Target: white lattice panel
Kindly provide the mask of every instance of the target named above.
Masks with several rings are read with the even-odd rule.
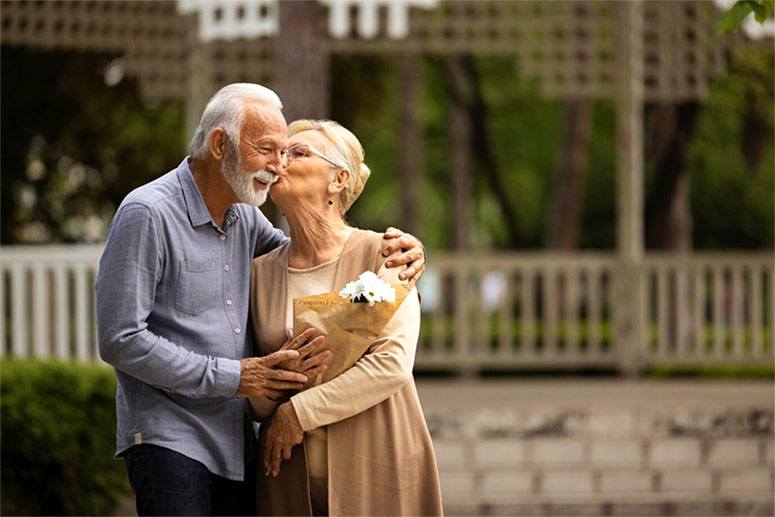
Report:
[[[471,54],[514,56],[514,65],[527,77],[536,78],[545,94],[555,97],[581,96],[596,97],[613,95],[616,73],[617,32],[616,11],[622,3],[602,1],[412,0],[320,0],[328,6],[329,37],[322,44],[329,53],[396,53],[412,51],[427,55]],[[51,0],[25,1],[2,1],[2,44],[36,48],[115,53],[126,58],[126,71],[139,79],[142,95],[151,98],[185,98],[192,70],[205,74],[214,87],[229,81],[247,80],[271,83],[278,18],[277,0],[178,0],[138,1],[122,0],[55,1]],[[713,25],[720,13],[711,1],[674,1],[644,2],[643,48],[645,99],[664,101],[704,98],[710,77],[721,69],[723,50],[742,37],[720,38],[713,33]],[[192,66],[189,59],[194,50],[205,59]]]
[[[276,36],[278,29],[278,11],[277,0],[178,0],[178,11],[185,14],[194,13],[198,15],[198,36],[201,41],[208,42],[217,40],[250,39]]]

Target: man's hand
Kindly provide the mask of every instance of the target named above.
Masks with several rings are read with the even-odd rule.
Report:
[[[306,343],[317,331],[313,328],[309,328],[294,337],[291,329],[287,329],[287,340],[279,350],[296,350],[300,353],[297,358],[281,363],[281,368],[298,372],[307,376],[310,384],[319,375],[323,374],[327,370],[329,361],[332,356],[332,352],[330,350],[323,348],[325,341],[325,336],[319,336]]]
[[[402,251],[402,253],[387,260],[386,267],[395,267],[409,264],[408,268],[398,275],[401,280],[408,280],[410,286],[414,286],[424,272],[426,259],[425,252],[422,242],[412,235],[403,232],[390,226],[383,235],[382,248],[383,256],[387,257],[398,251]]]
[[[267,356],[248,358],[240,360],[241,371],[239,388],[237,394],[240,397],[261,396],[275,399],[281,397],[283,390],[299,390],[308,380],[307,376],[297,372],[285,370],[280,367],[281,363],[294,360],[300,355],[298,350],[280,350]]]
[[[291,402],[286,402],[278,407],[267,430],[263,454],[263,463],[267,476],[271,473],[274,478],[279,474],[282,460],[289,460],[294,446],[302,442],[304,434],[295,411]]]

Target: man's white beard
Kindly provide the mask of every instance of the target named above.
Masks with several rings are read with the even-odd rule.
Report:
[[[225,179],[230,186],[240,202],[256,206],[260,206],[264,204],[267,198],[271,184],[277,180],[277,176],[264,170],[248,173],[242,170],[240,164],[240,158],[237,149],[232,147],[229,142],[226,154],[224,158],[221,171]],[[255,190],[253,183],[258,178],[268,185],[266,188],[259,191]]]

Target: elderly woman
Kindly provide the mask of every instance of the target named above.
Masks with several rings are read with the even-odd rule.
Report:
[[[283,401],[255,397],[250,402],[262,423],[260,437],[266,474],[259,475],[257,499],[259,515],[437,515],[443,513],[434,451],[411,373],[420,324],[420,309],[417,293],[413,288],[385,328],[364,354],[350,369],[322,385],[318,376],[308,388]],[[399,283],[397,268],[387,269],[380,249],[381,235],[348,226],[344,215],[362,191],[370,172],[364,161],[364,151],[355,135],[334,121],[299,120],[289,126],[288,165],[271,190],[271,197],[287,217],[291,235],[290,243],[254,260],[251,284],[251,316],[257,344],[265,355],[279,349],[287,339],[287,331],[292,325],[292,300],[298,297],[339,290],[365,271],[372,271],[389,283]]]

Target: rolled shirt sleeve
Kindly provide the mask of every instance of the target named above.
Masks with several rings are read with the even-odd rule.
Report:
[[[163,244],[158,223],[152,208],[139,202],[122,206],[113,221],[101,260],[96,282],[97,323],[100,357],[116,368],[150,385],[191,398],[232,397],[237,393],[240,376],[240,360],[205,355],[193,352],[182,343],[173,343],[149,330],[148,319],[153,309],[158,285],[165,267]]]

